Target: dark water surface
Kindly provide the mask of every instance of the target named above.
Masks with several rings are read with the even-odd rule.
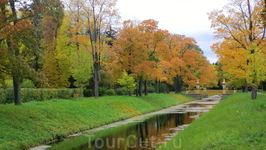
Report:
[[[197,118],[198,118],[204,105],[190,104],[181,109],[177,109],[169,113],[165,114],[159,114],[151,116],[130,122],[129,123],[104,129],[99,131],[90,131],[78,136],[68,138],[63,141],[52,144],[49,150],[146,150],[155,149],[169,140],[174,136],[180,131],[184,129],[187,125]],[[182,146],[181,145],[180,141],[174,141],[176,147]],[[185,111],[186,109],[194,111],[189,112]],[[193,107],[195,109],[189,109]]]

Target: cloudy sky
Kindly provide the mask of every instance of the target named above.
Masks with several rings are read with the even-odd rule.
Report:
[[[216,55],[211,51],[210,46],[217,41],[213,39],[213,30],[210,28],[211,22],[208,18],[207,13],[215,9],[222,9],[225,4],[227,4],[228,0],[118,0],[117,6],[119,9],[122,20],[135,19],[142,21],[142,20],[153,19],[159,22],[159,28],[167,30],[171,33],[181,34],[191,37],[195,38],[201,48],[204,52],[204,54],[211,63],[218,61]]]

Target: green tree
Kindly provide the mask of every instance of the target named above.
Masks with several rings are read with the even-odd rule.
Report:
[[[128,91],[130,96],[132,96],[131,90],[132,92],[136,87],[135,79],[125,71],[123,71],[122,78],[120,79],[118,79],[118,83],[126,89],[124,90],[127,90]]]
[[[257,94],[257,89],[261,82],[266,80],[266,65],[265,67],[266,61],[266,54],[262,52],[262,50],[258,48],[257,44],[256,43],[252,43],[248,51],[247,52],[247,58],[249,61],[249,65],[247,66],[246,77],[247,82],[251,87],[252,85],[252,99],[256,99]]]
[[[90,53],[85,49],[82,48],[78,51],[76,51],[72,52],[71,59],[72,59],[71,66],[72,75],[75,80],[74,85],[80,88],[84,89],[85,86],[89,84],[89,80],[91,79],[92,75],[92,69],[91,71],[92,65],[92,57]]]

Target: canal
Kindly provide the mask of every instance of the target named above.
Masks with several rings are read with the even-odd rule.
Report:
[[[86,131],[81,134],[71,136],[61,141],[53,143],[49,145],[39,147],[39,149],[56,150],[149,150],[154,149],[165,143],[181,131],[192,122],[196,119],[200,117],[202,113],[209,111],[212,107],[219,103],[220,98],[216,96],[205,101],[196,101],[190,102],[176,106],[171,107],[167,109],[136,117],[132,118],[122,121],[114,123],[98,128]],[[181,147],[181,141],[175,141],[175,147]]]

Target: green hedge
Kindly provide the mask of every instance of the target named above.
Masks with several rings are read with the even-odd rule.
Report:
[[[22,98],[22,102],[39,101],[43,101],[51,99],[68,99],[73,97],[75,93],[76,96],[74,97],[82,97],[83,95],[83,94],[80,89],[45,89],[27,88],[22,88],[21,90]],[[2,104],[13,103],[14,99],[13,88],[9,88],[7,89],[0,89],[0,104]]]

